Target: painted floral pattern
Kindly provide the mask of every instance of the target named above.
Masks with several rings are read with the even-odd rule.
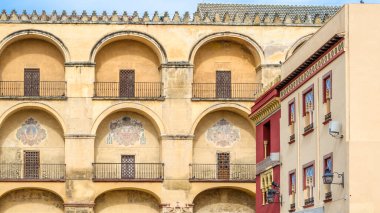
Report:
[[[107,138],[107,144],[112,144],[114,141],[120,145],[127,146],[131,146],[137,144],[135,143],[146,144],[143,125],[140,121],[131,118],[127,116],[125,116],[120,119],[112,121],[109,126],[110,130],[110,131]]]
[[[27,145],[31,146],[40,144],[44,139],[46,139],[47,134],[45,129],[41,128],[40,124],[35,119],[31,118],[29,118],[22,124],[21,128],[18,129],[16,135],[17,139],[20,141],[25,145]]]
[[[240,129],[236,128],[229,122],[225,119],[221,119],[210,128],[207,131],[207,135],[206,133],[207,140],[213,142],[216,146],[221,147],[227,147],[231,146],[236,142],[240,140]]]

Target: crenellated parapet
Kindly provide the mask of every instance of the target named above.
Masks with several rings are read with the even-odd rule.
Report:
[[[197,11],[191,15],[188,11],[181,15],[176,11],[172,16],[167,12],[161,14],[156,11],[152,16],[147,11],[141,15],[136,11],[131,14],[125,12],[119,13],[115,11],[109,14],[105,11],[99,14],[95,10],[91,13],[84,11],[80,14],[75,11],[68,13],[64,10],[60,13],[53,11],[50,15],[43,11],[38,14],[36,10],[29,14],[25,10],[21,13],[18,13],[14,10],[10,12],[3,10],[0,15],[0,23],[22,23],[61,24],[128,24],[161,25],[254,25],[276,25],[291,26],[295,25],[310,26],[319,26],[323,24],[333,16],[339,9],[339,7],[312,7],[286,6],[290,8],[283,6],[279,6],[263,7],[263,5],[245,5],[238,7],[233,5],[223,4],[199,4]]]

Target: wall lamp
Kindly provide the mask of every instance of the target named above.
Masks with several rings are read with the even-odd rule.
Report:
[[[267,201],[269,204],[274,203],[280,203],[281,207],[282,205],[282,196],[279,191],[278,188],[279,190],[279,184],[278,184],[274,182],[272,182],[272,187],[275,189],[269,189],[267,193]],[[279,202],[275,202],[275,199],[276,195],[279,195]]]
[[[335,172],[330,172],[332,171],[328,168],[326,169],[325,170],[323,177],[322,175],[323,181],[323,183],[326,184],[335,184],[342,185],[343,189],[344,187],[344,172],[340,173],[342,174]],[[333,183],[334,175],[335,174],[337,174],[338,178],[341,178],[342,180],[342,182],[340,183]]]

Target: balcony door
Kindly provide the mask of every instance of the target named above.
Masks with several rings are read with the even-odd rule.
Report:
[[[135,97],[135,71],[133,70],[120,70],[119,77],[119,93],[120,97],[126,97],[128,98]]]
[[[216,98],[231,98],[231,72],[229,71],[216,71]]]
[[[40,86],[40,73],[39,69],[25,69],[24,72],[24,96],[39,96]]]
[[[134,179],[135,177],[135,156],[133,155],[122,155],[121,158],[121,179]]]
[[[230,153],[222,152],[224,153],[217,153],[217,178],[220,179],[229,179],[230,175]]]
[[[40,161],[40,153],[37,151],[25,151],[24,154],[24,178],[27,179],[39,179]]]

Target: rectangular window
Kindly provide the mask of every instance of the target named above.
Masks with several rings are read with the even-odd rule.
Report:
[[[24,96],[39,96],[40,94],[40,70],[38,69],[25,69],[24,72]]]
[[[231,98],[231,71],[216,71],[216,98]]]
[[[307,116],[306,115],[314,110],[314,85],[312,85],[303,92],[303,116]]]
[[[221,152],[223,153],[217,153],[217,178],[220,179],[228,180],[230,177],[230,153],[226,152]]]
[[[288,115],[289,115],[288,120],[288,124],[291,125],[295,123],[296,116],[295,109],[295,99],[293,99],[289,102]]]
[[[304,123],[305,127],[304,128],[304,135],[308,134],[308,133],[312,132],[313,128],[313,119],[314,101],[314,85],[312,85],[306,89],[303,93],[303,109]]]
[[[331,172],[333,172],[333,154],[332,153],[325,155],[323,158],[323,166],[324,172],[325,174],[328,169]],[[331,201],[332,197],[331,189],[331,185],[329,184],[325,184],[325,202],[327,201]]]
[[[135,97],[135,71],[133,70],[120,70],[119,75],[119,96],[122,97],[131,98]]]
[[[332,71],[330,71],[323,76],[322,81],[323,97],[323,101],[325,108],[325,119],[323,123],[323,124],[327,124],[331,119],[331,108],[332,90]]]
[[[315,174],[314,161],[303,166],[303,185],[305,201],[305,206],[310,206],[314,204],[314,198],[313,193],[315,181]]]
[[[135,179],[135,156],[133,155],[121,155],[121,179]]]
[[[290,205],[290,209],[292,209],[292,211],[295,207],[295,202],[296,186],[296,170],[293,170],[289,172],[289,195]]]
[[[323,76],[323,103],[325,103],[329,100],[332,99],[332,73],[331,71],[327,73]]]
[[[263,129],[263,135],[264,133],[263,138],[264,158],[268,157],[269,155],[270,157],[270,151],[271,153],[270,148],[271,148],[270,145],[271,145],[270,143],[271,127],[270,122],[268,122],[264,124]]]
[[[294,169],[293,172],[292,170],[289,174],[289,195],[294,194],[295,194],[296,190],[296,174]]]
[[[24,151],[24,178],[27,179],[39,179],[40,158],[40,153],[37,151]]]

